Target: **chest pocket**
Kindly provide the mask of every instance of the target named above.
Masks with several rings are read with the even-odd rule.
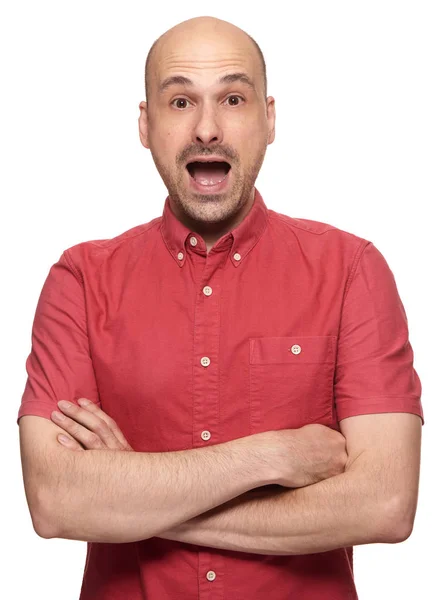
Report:
[[[337,336],[299,336],[294,335],[287,337],[271,337],[249,338],[249,382],[251,433],[288,428],[298,428],[309,423],[319,423],[328,425],[332,422],[333,399],[333,383],[336,355]]]

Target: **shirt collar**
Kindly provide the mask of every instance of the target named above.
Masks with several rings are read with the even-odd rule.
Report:
[[[239,266],[261,237],[267,225],[268,219],[268,209],[259,191],[254,187],[255,192],[253,205],[243,220],[234,228],[219,239],[210,251],[215,252],[228,251],[230,259],[235,267]],[[197,233],[191,230],[178,219],[171,209],[169,195],[165,201],[160,229],[165,244],[175,261],[180,267],[184,266],[189,251],[201,252],[201,243],[203,238]]]

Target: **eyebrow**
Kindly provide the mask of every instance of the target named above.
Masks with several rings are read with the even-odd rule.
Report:
[[[218,84],[229,84],[234,82],[239,81],[245,84],[249,87],[255,90],[255,86],[253,82],[247,74],[242,72],[236,72],[238,73],[233,73],[222,76],[217,81]],[[174,85],[180,85],[195,86],[192,80],[184,76],[180,75],[175,75],[166,78],[160,85],[159,90],[160,95],[170,87]]]

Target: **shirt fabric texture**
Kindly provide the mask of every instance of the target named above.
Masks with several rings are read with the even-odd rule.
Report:
[[[256,187],[253,207],[240,224],[219,239],[207,255],[203,238],[180,222],[172,212],[168,195],[161,216],[110,239],[83,242],[66,249],[49,271],[38,300],[32,330],[32,349],[26,361],[27,380],[17,416],[37,415],[48,419],[60,399],[75,400],[83,396],[97,403],[118,425],[135,452],[166,452],[204,447],[265,431],[300,427],[315,422],[338,430],[341,418],[372,413],[410,412],[424,419],[421,401],[421,382],[414,368],[406,314],[392,272],[380,251],[369,241],[326,223],[287,216],[269,209]],[[297,597],[312,600],[353,600],[358,598],[354,582],[353,547],[306,555],[269,555],[223,550],[154,537],[137,542],[116,544],[87,542],[87,553],[80,600],[290,600]]]

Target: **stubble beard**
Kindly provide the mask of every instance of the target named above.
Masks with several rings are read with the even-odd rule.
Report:
[[[186,173],[183,172],[179,175],[176,183],[170,178],[170,185],[167,186],[169,194],[171,200],[183,214],[194,221],[208,223],[214,223],[226,221],[234,216],[248,201],[252,192],[257,174],[254,176],[256,168],[242,176],[239,175],[233,166],[231,175],[233,179],[229,184],[229,188],[226,192],[215,194],[206,194],[192,191],[185,181]]]

